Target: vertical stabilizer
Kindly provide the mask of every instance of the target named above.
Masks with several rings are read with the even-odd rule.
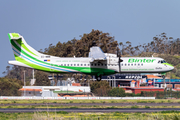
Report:
[[[27,44],[23,37],[24,36],[19,35],[21,34],[15,33],[10,33],[8,34],[10,42],[11,43],[14,54],[16,60],[18,60],[18,57],[22,56],[23,54],[27,56],[28,54],[28,56],[37,57],[41,57],[39,56],[44,55],[40,53]]]

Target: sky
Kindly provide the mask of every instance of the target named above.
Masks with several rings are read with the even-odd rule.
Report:
[[[130,41],[133,46],[145,43],[148,43],[153,40],[153,37],[160,34],[164,32],[167,33],[167,37],[180,38],[180,0],[174,0],[173,1],[167,0],[101,0],[15,0],[0,0],[0,67],[0,77],[4,77],[3,71],[6,71],[6,66],[13,66],[8,64],[8,60],[15,60],[11,46],[8,37],[8,33],[16,32],[21,34],[29,45],[38,50],[47,48],[51,44],[56,45],[59,41],[63,43],[73,39],[73,38],[80,39],[80,35],[82,35],[85,33],[90,33],[92,29],[110,33],[110,36],[114,36],[118,43],[123,42]]]

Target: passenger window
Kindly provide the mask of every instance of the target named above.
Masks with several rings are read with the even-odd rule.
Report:
[[[63,65],[66,66],[66,64]]]
[[[73,65],[76,66],[76,64]]]
[[[104,65],[102,64],[101,64],[102,66]]]
[[[86,66],[86,64],[83,65]]]
[[[95,66],[97,65],[95,64],[94,64]]]
[[[104,65],[107,66],[107,64]]]
[[[126,67],[126,64],[125,65]]]
[[[97,65],[100,66],[100,64]]]
[[[93,66],[93,64],[90,65]]]
[[[133,65],[136,66],[136,64]]]
[[[89,64],[88,65],[89,67]]]
[[[133,64],[130,65],[133,66]]]
[[[127,65],[130,66],[130,64]]]
[[[79,66],[79,64],[76,65]]]
[[[83,64],[80,65],[83,66]]]
[[[66,65],[69,66],[69,64]]]
[[[140,65],[143,66],[143,63]]]
[[[70,65],[73,66],[73,64]]]

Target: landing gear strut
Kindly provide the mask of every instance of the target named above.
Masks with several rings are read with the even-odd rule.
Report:
[[[166,85],[165,80],[165,75],[162,75],[163,81],[164,79],[163,85],[164,83],[163,87],[166,88],[165,85],[166,87],[165,83]]]
[[[99,81],[101,81],[101,76],[96,76],[96,80]]]

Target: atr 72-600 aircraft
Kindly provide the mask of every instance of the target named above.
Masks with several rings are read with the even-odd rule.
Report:
[[[104,53],[103,52],[98,46],[94,46],[90,48],[89,57],[57,57],[44,54],[38,52],[27,44],[23,37],[20,34],[16,33],[9,33],[8,35],[14,54],[16,60],[14,61],[9,61],[9,64],[26,67],[53,73],[82,73],[90,75],[95,75],[97,80],[99,81],[101,80],[101,76],[105,75],[109,75],[117,73],[165,73],[174,69],[174,67],[161,58],[153,57],[118,57],[116,54]]]

